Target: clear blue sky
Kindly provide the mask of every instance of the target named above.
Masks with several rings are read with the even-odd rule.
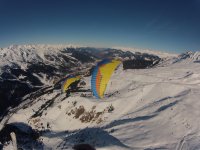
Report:
[[[74,43],[86,45],[106,47],[120,46],[125,47],[147,48],[154,49],[178,52],[183,52],[187,50],[200,50],[200,0],[0,0],[0,47],[5,47],[14,44],[40,43],[49,44],[61,44]]]

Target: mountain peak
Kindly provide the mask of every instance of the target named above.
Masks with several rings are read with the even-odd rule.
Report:
[[[192,52],[193,51],[188,51],[188,52],[181,54],[178,56],[179,61],[183,61],[184,60],[189,62],[193,62],[200,61],[200,51]]]

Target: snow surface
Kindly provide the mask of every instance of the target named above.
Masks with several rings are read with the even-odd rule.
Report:
[[[93,97],[90,92],[86,92],[86,97],[81,96],[81,93],[74,93],[69,97],[57,90],[51,92],[47,92],[39,97],[31,98],[21,103],[17,108],[11,109],[9,115],[2,120],[0,126],[2,128],[4,123],[22,122],[27,124],[33,128],[44,132],[39,139],[44,143],[44,149],[48,150],[53,149],[71,149],[75,144],[86,143],[93,145],[98,150],[130,150],[134,149],[139,150],[196,150],[200,149],[200,103],[199,99],[200,95],[200,52],[195,53],[191,52],[177,56],[159,52],[164,60],[154,68],[129,70],[123,70],[121,65],[114,73],[108,85],[105,98],[98,100]],[[48,49],[45,48],[50,46],[40,45],[38,51],[29,45],[16,47],[23,50],[16,52],[15,46],[5,48],[0,51],[1,66],[14,62],[18,62],[26,69],[24,62],[45,60],[44,55],[46,52],[54,54],[55,50],[60,48]],[[89,114],[93,114],[97,115],[97,113],[101,114],[88,121],[83,121],[80,119]],[[85,89],[90,89],[90,77],[86,77],[82,79],[86,82]],[[73,112],[80,108],[84,108],[84,112],[77,116]],[[112,105],[115,110],[108,111]],[[23,49],[31,48],[24,53]],[[10,145],[4,149],[9,149]],[[28,94],[25,98],[29,98]],[[9,55],[9,57],[4,56]]]
[[[193,57],[189,57],[183,60],[179,57],[175,59],[169,59],[161,65],[155,68],[131,70],[123,70],[121,66],[113,75],[106,92],[106,98],[98,100],[91,96],[85,97],[81,97],[79,93],[75,93],[71,96],[66,98],[64,93],[59,95],[60,91],[58,90],[51,93],[47,93],[36,99],[29,101],[29,107],[21,109],[28,101],[23,103],[8,117],[1,122],[8,121],[8,123],[17,122],[21,122],[29,124],[32,128],[39,129],[45,128],[49,124],[49,132],[44,133],[40,138],[44,144],[44,149],[72,149],[73,144],[84,143],[88,143],[94,146],[98,150],[127,150],[131,149],[148,150],[162,150],[166,149],[175,150],[195,150],[200,149],[200,103],[199,99],[200,95],[200,64],[194,62],[200,56],[194,53]],[[95,120],[88,122],[81,122],[80,117],[76,118],[72,115],[68,115],[70,111],[81,106],[85,107],[85,111],[95,110],[95,112],[103,112],[98,119],[101,118],[101,121]],[[48,101],[54,99],[54,103],[49,107],[43,111],[42,115],[37,117],[31,117],[43,105]],[[90,77],[84,78],[87,84],[85,88],[90,88]],[[115,109],[110,112],[106,111],[111,104]]]

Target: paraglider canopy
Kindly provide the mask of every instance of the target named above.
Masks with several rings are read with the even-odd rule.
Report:
[[[73,83],[78,82],[80,81],[81,77],[79,76],[69,75],[69,77],[68,75],[63,83],[61,88],[62,92],[65,92],[69,89],[70,85],[71,87]]]
[[[121,62],[120,60],[112,59],[105,59],[103,60],[97,64],[92,73],[91,83],[92,91],[95,97],[98,98],[103,98],[106,88],[111,76],[112,75],[114,71]]]

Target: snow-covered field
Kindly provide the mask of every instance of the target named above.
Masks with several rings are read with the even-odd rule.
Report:
[[[198,61],[199,57],[199,52],[185,59],[179,58],[168,59],[156,67],[147,69],[128,70],[124,70],[120,67],[116,70],[111,79],[107,89],[105,98],[100,100],[95,99],[90,93],[86,93],[86,96],[80,96],[80,93],[75,93],[66,99],[65,94],[61,94],[59,90],[54,90],[34,99],[24,102],[17,108],[11,111],[10,115],[2,120],[2,123],[7,121],[7,123],[18,122],[26,123],[34,129],[45,130],[40,137],[40,141],[42,141],[45,149],[72,149],[74,144],[85,143],[91,144],[98,150],[126,150],[130,149],[149,150],[162,150],[166,149],[173,150],[196,150],[200,149],[200,88],[200,65]],[[83,78],[86,83],[85,89],[90,88],[90,77]]]

